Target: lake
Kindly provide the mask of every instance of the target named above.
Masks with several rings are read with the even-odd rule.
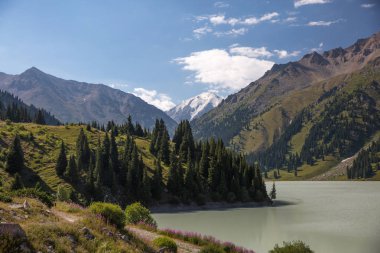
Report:
[[[293,203],[274,207],[241,208],[221,210],[199,211],[174,213],[158,213],[153,215],[157,221],[159,228],[170,228],[210,235],[224,241],[229,241],[241,246],[254,250],[259,253],[264,253],[273,248],[276,243],[282,244],[283,241],[300,240],[311,246],[315,253],[380,253],[380,182],[276,182],[278,200]],[[269,192],[272,183],[268,183],[267,187]]]

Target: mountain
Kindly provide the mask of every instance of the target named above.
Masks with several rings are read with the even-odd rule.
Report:
[[[192,127],[196,138],[206,138],[212,136],[217,136],[222,138],[224,142],[234,149],[249,153],[265,150],[278,140],[295,118],[304,108],[316,102],[324,94],[334,87],[347,85],[346,80],[353,73],[369,66],[368,71],[377,71],[377,65],[380,55],[380,33],[376,33],[370,37],[358,40],[352,45],[346,48],[337,48],[321,53],[313,52],[302,57],[299,61],[282,64],[276,64],[260,78],[238,92],[227,97],[214,109],[192,121]]]
[[[170,117],[178,122],[182,120],[188,120],[190,121],[201,116],[217,106],[222,100],[219,96],[212,92],[205,92],[198,95],[183,101],[178,105],[174,107],[166,112]]]
[[[33,67],[18,75],[8,75],[4,73],[0,73],[0,89],[5,90],[21,98],[25,103],[34,105],[43,108],[52,113],[62,122],[84,122],[97,121],[103,124],[112,120],[118,123],[123,123],[127,118],[129,114],[144,127],[152,129],[155,123],[155,118],[162,118],[168,127],[169,131],[173,131],[177,123],[164,113],[164,112],[133,95],[107,86],[102,84],[93,84],[62,79],[45,73],[34,67]]]
[[[38,121],[38,114],[43,115],[39,120],[42,118],[45,123],[49,125],[58,125],[61,123],[57,119],[48,112],[43,109],[39,109],[32,105],[26,105],[23,101],[11,94],[5,91],[0,91],[0,120],[4,120],[8,119],[15,122],[33,122]]]

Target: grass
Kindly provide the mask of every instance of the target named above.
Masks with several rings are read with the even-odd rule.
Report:
[[[16,208],[12,208],[9,203],[0,202],[0,208],[2,211],[1,221],[16,222],[23,228],[31,245],[35,251],[47,252],[49,246],[56,252],[149,252],[153,252],[153,250],[124,230],[119,230],[108,224],[101,218],[91,213],[88,209],[80,208],[69,203],[61,202],[57,202],[56,208],[50,209],[36,199],[30,198],[22,198],[14,197],[13,204],[22,203],[26,199],[30,205],[30,209]],[[75,222],[71,223],[54,214],[56,210],[63,212],[74,213],[76,216],[82,218]],[[95,238],[91,240],[87,239],[81,229],[85,226]],[[119,237],[124,234],[127,242]],[[99,251],[102,247],[104,251]]]
[[[58,154],[61,141],[63,140],[66,146],[67,155],[75,154],[76,150],[76,140],[82,127],[89,140],[90,148],[95,149],[100,138],[101,142],[105,133],[93,128],[89,131],[86,130],[86,126],[71,125],[63,126],[52,126],[38,125],[31,123],[10,123],[8,126],[4,121],[0,121],[0,168],[4,167],[5,152],[11,142],[16,134],[20,135],[25,158],[25,163],[31,173],[40,177],[50,190],[56,191],[58,186],[63,184],[70,188],[67,183],[56,175],[55,169],[55,165]],[[138,147],[143,156],[144,164],[153,169],[155,157],[149,151],[149,140],[145,138],[136,137],[135,140]],[[124,137],[117,137],[116,140],[119,145],[119,152],[123,152],[124,143],[125,143]],[[9,175],[0,169],[0,176],[6,184],[10,181]],[[167,176],[168,166],[163,165],[163,174]],[[29,140],[28,137],[31,133],[34,138],[33,142]]]
[[[316,176],[324,173],[331,169],[332,167],[336,166],[339,162],[336,158],[331,156],[327,156],[324,161],[320,160],[317,161],[313,166],[305,164],[299,168],[298,169],[297,178],[295,175],[294,177],[294,172],[289,172],[288,173],[286,169],[281,169],[280,172],[281,177],[276,180],[284,181],[289,181],[308,180]],[[273,170],[268,173],[268,179],[271,180],[275,180],[273,175],[274,171],[275,170]]]

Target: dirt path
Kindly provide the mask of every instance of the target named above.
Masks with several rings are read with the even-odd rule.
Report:
[[[55,215],[71,223],[73,223],[81,219],[82,218],[71,214],[70,214],[60,211],[53,209],[50,211]]]
[[[147,242],[151,244],[154,239],[160,236],[159,234],[145,230],[135,227],[131,226],[127,226],[127,229],[141,240]],[[200,251],[200,247],[197,246],[192,244],[188,243],[175,239],[173,239],[176,243],[178,247],[178,252],[181,253],[196,253]]]

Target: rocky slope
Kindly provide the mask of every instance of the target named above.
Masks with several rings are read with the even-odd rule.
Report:
[[[201,116],[217,106],[222,100],[221,98],[214,93],[210,92],[205,92],[198,95],[183,101],[178,105],[166,112],[170,117],[178,122],[182,120],[188,120],[190,121]]]
[[[8,75],[4,73],[0,73],[0,89],[5,90],[21,98],[25,103],[34,105],[45,109],[53,114],[62,122],[85,122],[96,121],[103,123],[112,120],[118,123],[123,123],[130,113],[132,118],[147,128],[153,128],[156,118],[163,118],[170,131],[174,129],[177,123],[164,113],[164,112],[133,95],[101,84],[93,84],[62,79],[45,73],[33,67],[18,75]]]

